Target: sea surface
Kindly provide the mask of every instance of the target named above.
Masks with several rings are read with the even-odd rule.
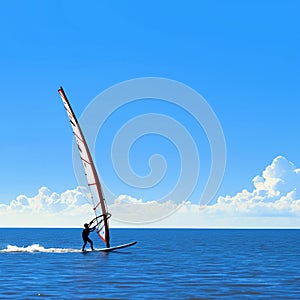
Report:
[[[138,240],[136,246],[109,253],[95,252],[81,253],[81,229],[12,229],[0,228],[0,299],[300,299],[300,230],[265,230],[189,229],[111,229],[112,246]],[[100,248],[104,246],[96,234],[92,232],[91,237],[95,243],[95,248]]]

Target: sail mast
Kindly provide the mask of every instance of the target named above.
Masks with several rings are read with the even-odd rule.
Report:
[[[61,97],[72,127],[75,139],[80,153],[80,157],[82,161],[83,165],[85,169],[85,173],[87,177],[88,185],[92,190],[93,187],[96,191],[96,195],[99,201],[93,202],[94,206],[93,208],[97,219],[98,216],[96,211],[99,205],[102,212],[103,222],[103,226],[97,230],[100,237],[106,244],[107,248],[111,247],[110,246],[110,240],[108,222],[108,213],[104,196],[99,178],[92,158],[87,144],[78,121],[67,98],[65,92],[61,86],[58,91]],[[104,232],[101,232],[102,228]]]

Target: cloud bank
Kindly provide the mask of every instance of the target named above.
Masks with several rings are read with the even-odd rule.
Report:
[[[183,203],[178,208],[171,200],[163,204],[155,202],[149,202],[145,203],[140,199],[135,199],[129,196],[121,195],[111,207],[111,211],[116,215],[133,221],[144,214],[148,216],[156,216],[156,212],[164,210],[166,215],[170,211],[177,210],[174,214],[153,224],[149,224],[146,226],[169,227],[211,227],[209,228],[221,227],[300,227],[300,169],[297,169],[294,164],[290,162],[284,156],[277,156],[270,165],[265,168],[261,175],[257,175],[253,180],[253,191],[244,190],[232,196],[220,196],[215,204],[212,205],[202,206],[188,202]]]
[[[256,176],[253,180],[254,189],[251,192],[244,190],[234,196],[219,197],[216,205],[215,205],[210,208],[219,211],[233,213],[238,213],[247,216],[259,216],[266,217],[270,216],[279,217],[300,217],[300,169],[298,169],[290,162],[282,156],[278,156],[273,161],[263,172],[261,176]]]
[[[273,161],[261,174],[253,178],[253,191],[244,190],[232,196],[220,196],[215,204],[204,206],[187,202],[183,203],[179,206],[171,201],[160,203],[153,201],[145,202],[141,199],[137,199],[127,195],[121,195],[108,207],[113,216],[110,223],[116,227],[190,227],[198,228],[205,227],[215,228],[224,227],[289,227],[296,228],[300,227],[300,170],[283,156],[278,156]],[[84,198],[79,188],[59,194],[51,191],[43,186],[34,197],[28,197],[24,195],[19,196],[8,204],[0,204],[0,227],[81,227],[83,223],[93,218],[91,207]],[[118,219],[134,223],[140,223],[139,220],[153,221],[162,215],[167,217],[151,223],[145,222],[141,224],[127,224],[117,222]],[[168,212],[174,212],[171,216]]]
[[[38,192],[38,194],[32,197],[29,197],[25,195],[20,195],[8,204],[0,204],[0,226],[3,227],[73,227],[77,223],[76,227],[80,226],[92,217],[92,213],[89,205],[83,196],[79,188],[72,190],[68,190],[60,194],[51,191],[46,187],[41,187]]]

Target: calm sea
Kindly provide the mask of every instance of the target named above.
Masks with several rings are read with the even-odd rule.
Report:
[[[152,229],[111,229],[112,246],[137,240],[138,244],[133,247],[109,253],[96,252],[84,254],[80,252],[81,244],[81,229],[2,229],[0,231],[0,299],[169,299],[300,299],[300,230],[266,230]],[[91,236],[97,249],[104,246],[94,232]]]

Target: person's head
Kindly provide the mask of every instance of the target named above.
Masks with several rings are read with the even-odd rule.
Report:
[[[89,227],[87,223],[85,223],[84,226],[86,228],[88,228]]]

